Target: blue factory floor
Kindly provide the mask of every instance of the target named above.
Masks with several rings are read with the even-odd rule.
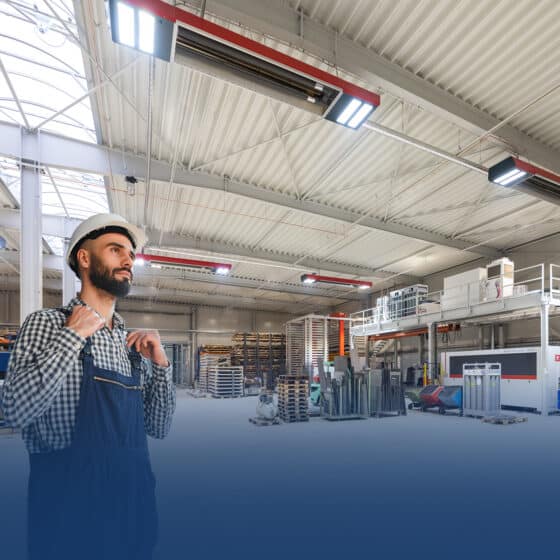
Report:
[[[157,559],[180,558],[206,559],[223,558],[304,558],[311,554],[323,558],[372,558],[381,554],[396,558],[447,556],[451,558],[530,557],[556,549],[560,508],[560,417],[528,415],[528,422],[509,425],[490,425],[476,419],[411,411],[408,416],[338,422],[312,418],[309,422],[260,427],[250,424],[247,419],[255,414],[256,398],[228,399],[193,398],[179,390],[176,415],[169,438],[149,443],[157,481],[160,531]],[[0,436],[0,520],[1,548],[8,540],[14,547],[13,559],[24,555],[25,489],[28,471],[27,456],[18,436]]]

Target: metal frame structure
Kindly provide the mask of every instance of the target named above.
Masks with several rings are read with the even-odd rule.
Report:
[[[351,319],[347,317],[334,317],[311,314],[286,322],[286,370],[288,374],[296,374],[307,373],[311,379],[314,374],[314,368],[318,366],[319,361],[327,361],[329,354],[329,343],[330,325],[336,326],[335,333],[338,341],[338,326],[342,320],[350,325]]]

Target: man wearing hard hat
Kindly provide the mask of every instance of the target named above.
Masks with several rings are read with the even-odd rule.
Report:
[[[20,331],[11,356],[4,389],[3,404],[5,416],[11,425],[21,428],[30,457],[29,502],[29,553],[31,559],[149,559],[158,534],[155,502],[155,482],[149,459],[146,434],[160,439],[168,434],[175,405],[175,395],[170,366],[157,331],[125,332],[123,319],[115,311],[116,300],[127,295],[132,284],[135,253],[146,241],[142,231],[117,214],[99,214],[86,219],[73,234],[66,257],[67,263],[81,280],[81,292],[63,308],[42,310],[28,315]]]

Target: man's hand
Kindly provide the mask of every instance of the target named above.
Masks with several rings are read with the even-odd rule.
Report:
[[[89,337],[106,324],[105,319],[95,311],[89,307],[82,305],[78,305],[73,308],[72,313],[68,318],[65,326],[73,330],[83,338]]]
[[[167,357],[161,343],[160,337],[158,331],[154,330],[140,330],[128,334],[127,339],[127,345],[130,349],[133,346],[142,356],[150,360],[155,364],[162,367],[167,367],[169,364]]]

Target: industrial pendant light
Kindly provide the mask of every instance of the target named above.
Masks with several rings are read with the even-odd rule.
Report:
[[[113,41],[166,60],[182,63],[202,72],[208,73],[317,114],[328,120],[352,129],[358,129],[380,104],[379,95],[327,72],[187,11],[177,8],[159,0],[110,0],[111,29]]]
[[[142,266],[149,265],[153,268],[161,268],[165,267],[172,268],[197,268],[206,269],[220,275],[226,275],[230,273],[232,265],[228,263],[223,263],[208,261],[188,259],[150,254],[136,254],[135,266]]]
[[[323,283],[327,283],[341,285],[345,286],[356,287],[359,289],[368,289],[372,288],[372,282],[367,281],[355,280],[346,278],[325,276],[313,274],[303,274],[301,277],[301,281],[305,284]]]

